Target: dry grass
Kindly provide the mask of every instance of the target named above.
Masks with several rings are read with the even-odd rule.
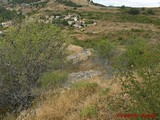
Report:
[[[41,107],[36,108],[36,114],[28,117],[24,120],[105,120],[110,120],[108,119],[116,120],[115,114],[111,112],[108,108],[108,97],[119,93],[120,91],[120,87],[117,82],[118,80],[101,81],[101,77],[97,77],[90,80],[84,82],[76,83],[75,86],[56,95],[51,95],[49,94],[46,96],[44,101],[42,101],[42,105],[39,106]],[[108,92],[104,92],[105,88],[110,90]]]
[[[79,88],[73,88],[70,90],[65,91],[56,96],[46,97],[46,99],[41,106],[41,107],[36,110],[36,116],[30,118],[32,119],[34,118],[36,120],[68,120],[66,119],[70,120],[73,117],[77,118],[78,116],[80,120],[80,116],[76,113],[79,113],[80,107],[86,99],[93,98],[93,99],[89,99],[92,100],[94,99],[94,97],[91,97],[98,91],[99,87],[97,86],[90,86],[90,85],[87,87],[83,86]],[[69,117],[71,118],[68,118]]]
[[[83,33],[81,30],[74,30],[76,33],[73,35],[72,36],[73,38],[83,41],[83,40],[99,38],[99,37],[104,36],[108,34],[114,33],[120,31],[125,31],[134,29],[138,29],[147,31],[151,31],[155,32],[160,30],[159,29],[157,26],[149,24],[137,23],[132,23],[126,22],[124,23],[120,22],[116,22],[106,21],[98,20],[100,21],[96,21],[97,25],[86,27],[88,28],[83,29]]]

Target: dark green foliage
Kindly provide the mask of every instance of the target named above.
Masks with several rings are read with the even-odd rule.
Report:
[[[121,6],[121,9],[125,9],[126,8],[123,4],[123,6]]]
[[[8,20],[16,19],[19,20],[23,19],[23,16],[21,15],[19,15],[15,12],[17,11],[11,11],[7,10],[3,7],[0,6],[0,22],[2,22]]]
[[[16,4],[29,3],[37,2],[41,0],[12,0],[11,3]]]
[[[134,15],[140,14],[140,10],[137,8],[130,8],[128,11],[129,14]]]
[[[141,7],[141,11],[144,11],[145,10],[144,6],[142,9]]]
[[[145,9],[147,10],[144,9],[140,11],[142,12],[141,13],[145,15],[155,15],[155,11],[152,9]]]
[[[154,15],[155,14],[153,10],[152,9],[148,9],[146,14],[150,15]]]

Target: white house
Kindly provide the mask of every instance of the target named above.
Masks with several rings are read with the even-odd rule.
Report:
[[[4,32],[0,31],[0,35],[4,34],[2,33]]]
[[[2,27],[6,28],[7,27],[11,26],[13,24],[12,21],[8,21],[1,23]]]

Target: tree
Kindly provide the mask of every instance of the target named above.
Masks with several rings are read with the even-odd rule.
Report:
[[[31,24],[21,25],[16,28],[12,28],[3,38],[0,38],[0,54],[1,58],[0,59],[0,89],[1,87],[0,96],[1,100],[0,101],[0,112],[16,111],[16,112],[21,110],[31,104],[31,103],[35,96],[32,92],[34,88],[40,87],[39,79],[43,73],[49,70],[56,70],[64,66],[64,62],[65,54],[64,50],[66,45],[64,44],[65,40],[63,38],[62,32],[51,24],[41,24],[29,23]]]
[[[124,4],[123,6],[122,4],[121,9],[125,9],[126,8]]]

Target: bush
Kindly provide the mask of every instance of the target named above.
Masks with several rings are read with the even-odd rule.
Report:
[[[123,6],[121,6],[121,9],[125,9],[126,8],[123,4]]]
[[[140,10],[136,8],[130,8],[128,12],[129,14],[134,15],[140,14]]]
[[[159,69],[152,69],[146,68],[148,69],[141,69],[141,71],[142,72],[138,73],[138,78],[134,73],[136,72],[130,72],[124,75],[127,77],[125,79],[123,75],[123,78],[121,82],[122,84],[122,90],[123,90],[118,96],[117,94],[116,101],[114,98],[114,104],[111,103],[113,102],[111,99],[110,103],[112,110],[117,111],[115,112],[132,113],[137,113],[138,115],[150,113],[148,114],[157,114],[157,119],[159,119],[160,118],[159,114],[160,106],[160,98],[159,94],[160,90],[160,83],[159,78],[160,76],[158,72]]]
[[[107,40],[103,40],[99,41],[95,47],[96,50],[98,55],[101,57],[99,58],[106,59],[111,59],[109,58],[113,57],[114,53],[114,44]]]
[[[41,86],[40,81],[40,77],[49,70],[56,70],[64,66],[64,59],[65,55],[64,50],[65,46],[64,45],[64,39],[60,34],[60,30],[50,24],[39,24],[31,23],[26,25],[22,25],[16,28],[10,30],[4,37],[0,39],[0,57],[1,55],[0,64],[0,82],[1,82],[0,86],[1,90],[0,98],[0,112],[6,113],[11,111],[18,112],[26,107],[31,104],[35,96],[32,90]]]
[[[144,6],[142,9],[141,7],[141,11],[144,11],[145,10]]]
[[[118,56],[116,61],[118,62],[114,62],[117,64],[117,68],[121,69],[122,70],[126,70],[124,71],[131,69],[137,70],[140,69],[141,71],[141,68],[145,68],[149,67],[150,68],[154,68],[157,64],[159,60],[158,60],[160,56],[160,49],[159,45],[154,45],[154,48],[153,46],[148,44],[147,41],[140,38],[141,39],[137,39],[129,40],[127,41],[126,46],[127,46],[125,51],[124,51],[122,55]]]
[[[156,114],[158,115],[159,114],[160,104],[160,95],[159,97],[160,89],[160,80],[159,82],[160,75],[159,73],[160,69],[160,65],[159,61],[160,55],[160,48],[159,44],[155,45],[151,45],[147,43],[147,41],[140,39],[135,39],[127,42],[126,46],[127,46],[122,56],[118,56],[121,58],[121,63],[117,62],[121,69],[123,69],[123,72],[118,72],[122,75],[121,80],[121,92],[109,100],[110,102],[109,104],[111,109],[115,112],[132,113],[136,113],[140,115],[144,113]],[[128,71],[124,71],[124,68],[128,69],[126,70]],[[160,116],[156,118],[159,119]],[[114,104],[113,102],[114,99]]]
[[[154,15],[155,14],[153,10],[152,9],[148,9],[146,14],[149,15]]]

